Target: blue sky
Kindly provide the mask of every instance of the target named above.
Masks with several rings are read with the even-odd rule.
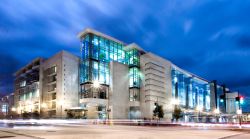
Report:
[[[65,1],[59,0],[45,0],[41,1],[23,0],[10,1],[8,0],[1,0],[0,9],[0,97],[13,92],[13,86],[14,78],[12,74],[36,57],[49,57],[63,49],[77,55],[80,55],[80,44],[76,34],[87,27],[90,27],[120,40],[128,44],[135,42],[146,50],[169,60],[179,67],[191,72],[208,80],[217,80],[218,84],[224,84],[233,91],[239,90],[246,99],[245,104],[250,103],[248,96],[250,89],[250,22],[249,14],[250,12],[250,1],[246,0],[235,1],[229,0],[208,1],[204,0],[173,0],[152,1],[142,0],[115,1],[109,0],[84,1],[76,0]]]

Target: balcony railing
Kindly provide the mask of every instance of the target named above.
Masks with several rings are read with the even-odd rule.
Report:
[[[84,92],[83,94],[83,98],[90,98],[103,99],[107,99],[106,94],[105,92]]]

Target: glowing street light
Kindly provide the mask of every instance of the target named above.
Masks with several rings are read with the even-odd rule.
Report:
[[[214,112],[214,113],[219,114],[219,109],[215,109]]]
[[[197,106],[196,110],[197,108],[197,122],[199,122],[200,111],[202,111],[203,107],[204,106]],[[198,113],[199,113],[199,114],[198,115]]]
[[[93,86],[96,88],[98,88],[100,85],[98,81],[94,81]]]
[[[33,109],[35,107],[32,105],[30,105],[30,108]]]
[[[216,117],[215,117],[217,122],[218,122],[218,118],[217,118],[220,112],[219,109],[215,109],[214,112]]]
[[[15,111],[17,109],[13,108],[12,107],[12,111]]]
[[[42,107],[45,108],[46,106],[45,102],[44,104],[43,102]]]
[[[197,110],[200,111],[204,108],[201,106],[197,106]]]
[[[62,106],[64,104],[63,101],[62,101],[58,104]]]
[[[179,100],[178,99],[174,99],[173,101],[172,99],[172,104],[178,105],[179,104]]]

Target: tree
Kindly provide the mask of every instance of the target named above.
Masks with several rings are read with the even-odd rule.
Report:
[[[175,118],[177,122],[180,118],[183,118],[183,115],[181,114],[182,112],[180,108],[175,108],[173,114],[172,113],[173,118]]]
[[[100,59],[104,59],[105,57],[105,55],[104,54],[100,54]]]
[[[30,114],[26,111],[25,110],[22,114],[23,119],[29,119],[30,118]]]
[[[164,117],[163,105],[162,107],[162,105],[158,105],[157,103],[157,107],[153,110],[153,116],[156,116],[158,114],[159,119]]]
[[[69,118],[73,118],[74,116],[73,112],[69,109],[66,109],[64,110],[66,114],[67,112],[67,117]]]

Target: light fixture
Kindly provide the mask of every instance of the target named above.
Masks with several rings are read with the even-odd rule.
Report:
[[[178,99],[174,99],[173,101],[172,99],[172,104],[174,104],[178,105],[179,104],[179,100]]]
[[[33,109],[35,107],[32,105],[30,105],[30,108]]]
[[[96,88],[98,88],[100,85],[98,81],[96,81],[98,80],[94,81],[93,86]]]
[[[59,104],[62,106],[63,105],[63,101],[62,100]]]
[[[177,77],[174,78],[175,83],[178,81]]]
[[[15,111],[17,109],[13,107],[12,110],[13,111]]]
[[[203,107],[201,106],[197,106],[197,110],[200,111],[201,111]]]
[[[46,105],[44,102],[42,105],[43,108],[47,106]]]
[[[84,114],[84,110],[82,113]]]
[[[219,113],[219,109],[215,109],[214,111],[217,115]]]

